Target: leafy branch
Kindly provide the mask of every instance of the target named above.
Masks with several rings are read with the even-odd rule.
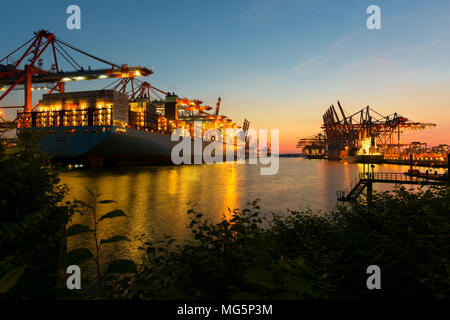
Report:
[[[124,241],[130,241],[125,235],[115,235],[107,239],[99,239],[99,229],[102,221],[122,217],[126,217],[126,215],[122,210],[118,209],[113,210],[99,217],[98,216],[98,206],[101,205],[114,203],[116,201],[110,200],[100,200],[101,194],[86,187],[86,189],[91,197],[87,203],[80,200],[75,200],[74,203],[79,209],[75,211],[81,214],[88,213],[92,219],[92,227],[81,224],[73,224],[68,228],[66,233],[68,237],[85,233],[91,233],[93,237],[95,248],[94,254],[87,248],[76,248],[67,253],[65,260],[65,265],[77,264],[81,263],[89,259],[93,259],[95,263],[99,287],[99,293],[101,297],[103,293],[105,275],[102,271],[101,254],[101,250],[104,245]],[[106,273],[111,274],[122,274],[135,273],[137,270],[135,263],[133,261],[124,259],[118,259],[110,262],[108,267]]]

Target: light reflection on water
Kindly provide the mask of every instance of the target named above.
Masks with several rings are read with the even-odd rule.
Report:
[[[195,209],[213,221],[217,221],[224,216],[230,217],[228,208],[244,208],[247,202],[260,198],[260,204],[263,212],[285,213],[288,208],[292,210],[304,210],[310,208],[316,210],[332,210],[336,204],[336,190],[349,188],[362,168],[362,164],[342,163],[337,161],[309,160],[298,158],[280,158],[279,173],[272,176],[260,176],[260,166],[232,163],[209,165],[166,166],[73,171],[61,173],[61,181],[69,186],[71,199],[87,200],[88,196],[85,186],[97,190],[102,194],[101,199],[116,200],[114,204],[100,205],[100,215],[114,209],[123,209],[129,218],[108,219],[101,222],[100,238],[108,238],[117,234],[125,235],[133,241],[138,235],[145,234],[144,240],[158,240],[169,234],[179,239],[185,239],[190,236],[186,226],[188,220],[187,211],[195,203]],[[109,257],[128,258],[138,261],[142,253],[137,248],[142,244],[138,241],[105,245],[105,255]],[[69,249],[82,246],[93,248],[91,239],[84,235],[79,235],[71,238],[68,243]],[[403,172],[407,170],[407,166],[383,164],[375,166],[375,171],[388,172]],[[91,223],[89,216],[74,217],[74,223]],[[393,186],[374,184],[374,190],[387,190]],[[443,169],[438,169],[438,173],[443,173]]]

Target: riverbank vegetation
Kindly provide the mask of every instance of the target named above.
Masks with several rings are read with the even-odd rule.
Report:
[[[66,288],[62,287],[59,292],[61,298],[87,298],[95,296],[103,297],[103,284],[111,277],[114,279],[117,275],[133,273],[137,272],[136,266],[133,261],[126,259],[118,259],[110,261],[106,268],[103,263],[103,246],[108,245],[115,244],[122,241],[130,241],[125,235],[114,235],[105,239],[101,239],[99,234],[103,221],[112,219],[128,217],[122,210],[118,209],[113,210],[99,216],[99,206],[107,204],[115,203],[115,200],[101,199],[101,194],[96,190],[92,190],[86,187],[90,198],[87,202],[80,200],[76,200],[72,203],[67,203],[70,205],[73,214],[87,215],[91,221],[90,225],[80,224],[71,224],[67,229],[66,237],[70,237],[82,234],[89,234],[93,242],[94,252],[85,247],[79,247],[67,252],[64,258],[64,267],[75,266],[85,266],[86,261],[93,260],[96,272],[96,277],[84,277],[83,282],[84,291],[73,290],[69,295]],[[78,289],[81,289],[81,282],[74,279],[72,283],[75,288],[78,281]]]
[[[203,214],[192,209],[187,212],[192,239],[179,243],[169,236],[159,242],[142,244],[143,263],[136,266],[130,262],[115,265],[104,273],[98,268],[97,287],[101,284],[102,291],[92,289],[75,294],[65,288],[66,266],[72,255],[65,253],[65,238],[83,232],[93,232],[103,218],[124,217],[125,213],[114,209],[107,217],[96,217],[94,207],[111,200],[100,200],[95,192],[91,196],[95,203],[79,201],[75,203],[65,203],[66,190],[59,182],[58,176],[45,155],[34,152],[31,140],[23,139],[13,152],[0,149],[0,253],[0,299],[30,299],[34,298],[61,299],[334,299],[450,299],[450,190],[448,186],[411,192],[404,188],[398,188],[392,193],[374,193],[371,205],[359,203],[329,212],[292,212],[263,216],[257,200],[248,204],[248,208],[231,210],[229,216],[218,222],[209,222]],[[369,276],[366,271],[371,264],[381,268],[381,290],[367,290],[366,281]],[[94,226],[74,226],[69,223],[70,216],[80,209],[94,218]],[[118,235],[112,238],[103,240],[103,244],[114,245],[118,241],[129,241],[124,236]],[[84,249],[85,258],[93,257],[98,262],[99,251],[87,255]],[[102,239],[95,239],[96,248],[102,243]]]
[[[62,268],[61,259],[65,238],[64,234],[69,215],[68,208],[62,203],[66,190],[60,183],[57,173],[52,166],[48,157],[41,153],[35,152],[35,143],[31,136],[24,135],[18,143],[17,147],[5,150],[0,142],[0,281],[0,299],[56,299],[55,287],[58,281],[58,270]]]
[[[372,207],[357,203],[351,207],[343,207],[326,214],[316,214],[312,212],[291,212],[286,216],[274,215],[271,221],[263,221],[257,201],[253,202],[248,209],[234,210],[231,220],[225,219],[218,223],[208,223],[200,212],[189,211],[193,239],[176,246],[170,238],[163,246],[149,243],[146,249],[148,260],[139,272],[118,282],[110,291],[110,298],[143,299],[380,299],[450,299],[449,273],[450,269],[450,194],[448,186],[440,189],[427,190],[411,193],[404,188],[397,188],[394,193],[380,193],[375,195]],[[369,276],[366,272],[368,265],[378,265],[381,270],[381,290],[367,290],[366,281]]]

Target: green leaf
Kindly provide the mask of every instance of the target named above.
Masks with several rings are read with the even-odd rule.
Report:
[[[270,290],[273,290],[275,286],[275,282],[271,273],[260,267],[256,267],[245,274],[245,277],[249,282]]]
[[[138,279],[130,284],[130,290],[137,291],[151,290],[154,286],[154,285],[150,280],[142,279]]]
[[[109,265],[107,270],[106,273],[111,274],[120,274],[135,273],[137,272],[137,268],[134,262],[130,260],[124,259],[116,259],[118,260],[113,260]]]
[[[97,203],[106,204],[110,203],[114,203],[117,201],[111,200],[102,200]]]
[[[295,260],[294,260],[298,268],[299,267],[303,269],[306,267],[306,263],[303,257],[299,256],[300,257],[296,257]]]
[[[12,288],[15,286],[22,276],[27,265],[23,265],[21,266],[11,270],[3,276],[0,280],[0,294],[2,294],[6,293]]]
[[[74,200],[75,205],[76,204],[79,204],[85,207],[92,208],[92,206],[80,200]]]
[[[67,230],[66,235],[67,237],[83,233],[88,232],[92,232],[93,230],[89,227],[85,225],[79,224],[73,224],[75,225],[71,225]]]
[[[102,239],[100,242],[100,244],[111,243],[121,241],[127,240],[125,241],[130,241],[126,236],[120,235],[116,235],[108,239]]]
[[[122,210],[118,209],[111,211],[107,213],[98,219],[100,221],[104,220],[105,219],[118,217],[122,216],[126,216],[126,215]]]
[[[312,289],[308,283],[302,278],[297,276],[292,276],[288,275],[285,280],[287,287],[288,288],[300,293],[312,294]]]
[[[66,266],[71,265],[76,265],[89,258],[93,257],[93,255],[89,249],[85,248],[78,248],[72,250],[66,254],[65,260],[65,264]]]
[[[85,188],[90,195],[93,196],[94,196],[94,192],[89,188],[85,186]]]

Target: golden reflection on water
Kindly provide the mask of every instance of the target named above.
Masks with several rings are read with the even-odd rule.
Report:
[[[87,201],[90,196],[85,187],[101,192],[101,199],[115,200],[115,203],[99,205],[98,217],[114,209],[122,209],[127,214],[127,218],[106,219],[100,222],[99,233],[100,239],[105,239],[117,234],[125,235],[132,241],[111,245],[104,245],[105,257],[114,256],[128,257],[138,261],[141,253],[138,249],[144,241],[161,239],[166,235],[170,234],[178,238],[188,238],[188,232],[186,226],[188,221],[187,210],[193,207],[198,211],[205,213],[210,220],[217,221],[224,216],[229,219],[230,213],[227,208],[234,209],[237,205],[238,167],[243,165],[233,163],[216,166],[212,165],[169,167],[159,167],[65,172],[61,174],[62,182],[68,185],[70,192],[68,199],[76,199]],[[94,245],[91,238],[87,235],[79,235],[70,238],[68,243],[69,249],[82,246],[86,246],[94,251]],[[82,223],[92,226],[92,218],[88,215],[74,216],[73,223]],[[242,172],[242,179],[246,172]],[[143,235],[142,240],[137,240]]]
[[[237,202],[237,171],[236,167],[231,167],[231,168],[228,174],[223,174],[223,178],[225,186],[223,203],[223,209],[224,215],[227,220],[231,220],[231,212],[236,208]],[[226,166],[222,166],[224,171],[226,170]]]
[[[217,221],[223,217],[229,219],[231,215],[228,209],[244,208],[247,202],[260,198],[263,213],[273,212],[284,214],[288,208],[294,210],[316,209],[329,210],[336,206],[336,190],[349,188],[362,169],[362,165],[335,161],[280,158],[279,172],[272,176],[260,176],[260,166],[231,163],[211,165],[198,165],[170,166],[73,171],[61,173],[62,182],[68,185],[70,189],[69,199],[87,200],[88,194],[84,187],[99,190],[102,199],[116,200],[116,203],[101,205],[99,215],[114,209],[123,209],[128,216],[127,218],[107,219],[101,222],[99,234],[101,239],[121,234],[126,236],[132,241],[105,245],[105,257],[130,258],[138,262],[141,255],[139,248],[143,241],[162,239],[167,233],[179,239],[189,238],[190,234],[186,226],[188,222],[187,210],[195,204],[195,210],[202,213],[211,221]],[[69,239],[69,248],[84,246],[94,248],[91,239],[85,235],[78,235]],[[376,165],[374,171],[405,172],[409,166],[389,165]],[[73,223],[91,224],[91,218],[87,215],[74,217]],[[391,185],[376,185],[375,189],[381,191],[391,189]],[[144,235],[142,241],[136,240],[140,235]],[[438,173],[443,173],[444,169],[438,169]]]

